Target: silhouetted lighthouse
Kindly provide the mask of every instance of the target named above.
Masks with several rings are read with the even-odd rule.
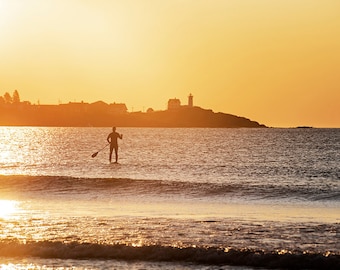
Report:
[[[188,107],[193,107],[193,96],[190,92],[190,95],[188,97]]]

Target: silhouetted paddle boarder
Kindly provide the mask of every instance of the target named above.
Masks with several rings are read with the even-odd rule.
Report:
[[[111,164],[112,156],[113,148],[115,151],[115,163],[118,163],[118,138],[121,139],[123,138],[123,135],[116,132],[116,127],[113,127],[112,130],[112,132],[108,135],[107,140],[110,145],[110,149],[109,160]]]

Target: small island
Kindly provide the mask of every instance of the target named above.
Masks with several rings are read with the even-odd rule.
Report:
[[[168,109],[161,111],[155,111],[150,108],[145,112],[128,112],[125,103],[113,103],[109,104],[102,101],[98,101],[93,103],[81,102],[70,102],[66,104],[52,105],[31,104],[27,101],[21,102],[17,91],[14,91],[13,96],[6,93],[0,99],[0,126],[45,126],[68,127],[106,127],[110,126],[131,127],[200,127],[223,128],[265,128],[266,126],[246,118],[220,112],[216,113],[209,109],[204,109],[193,104],[193,95],[189,95],[187,105],[182,105],[179,99],[175,98],[168,101]]]
[[[295,128],[302,129],[311,129],[314,127],[310,126],[298,126]]]

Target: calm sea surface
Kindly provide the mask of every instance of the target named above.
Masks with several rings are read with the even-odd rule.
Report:
[[[123,134],[123,140],[119,141],[119,164],[110,164],[108,160],[109,149],[105,140],[111,128],[50,128],[28,127],[0,127],[0,265],[14,269],[250,269],[256,267],[269,268],[340,269],[340,129],[291,129],[129,128],[117,128],[118,132]],[[104,147],[95,158],[90,156]]]

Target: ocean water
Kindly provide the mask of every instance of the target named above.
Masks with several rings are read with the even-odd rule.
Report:
[[[7,269],[256,269],[340,269],[340,129],[226,129],[190,128],[117,128],[118,132],[123,134],[123,140],[119,141],[119,164],[109,164],[106,138],[111,129],[105,128],[0,127],[0,268]],[[98,156],[90,157],[99,150]]]

